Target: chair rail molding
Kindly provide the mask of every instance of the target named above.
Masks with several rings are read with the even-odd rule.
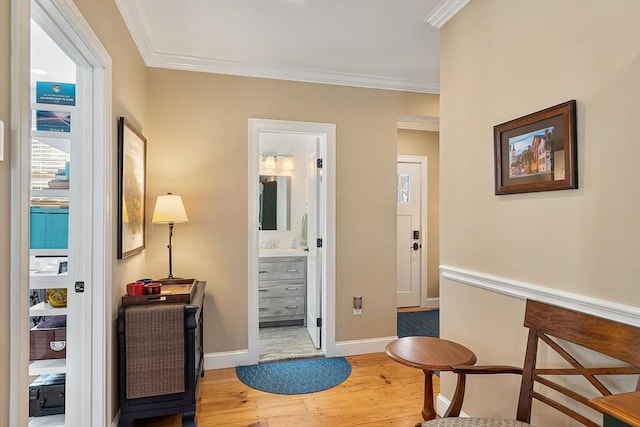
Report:
[[[640,308],[613,302],[587,296],[541,286],[525,282],[518,281],[447,265],[440,265],[441,277],[463,284],[522,299],[532,299],[587,313],[636,326],[640,326]]]

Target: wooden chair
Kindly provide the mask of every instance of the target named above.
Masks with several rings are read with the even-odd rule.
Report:
[[[600,425],[584,415],[596,408],[588,399],[597,396],[607,396],[612,394],[604,381],[605,377],[616,375],[634,376],[640,374],[640,328],[611,320],[535,301],[527,300],[524,325],[529,331],[523,368],[508,366],[453,366],[452,371],[458,374],[458,386],[446,417],[458,417],[462,406],[465,374],[518,374],[522,376],[516,420],[504,420],[461,418],[443,418],[422,423],[422,427],[499,426],[529,426],[533,400],[546,404],[586,426],[595,427]],[[552,349],[567,362],[566,366],[554,368],[536,366],[536,360],[540,341]],[[584,361],[584,348],[589,349],[616,360],[606,359],[612,366],[603,367],[601,360],[596,367]],[[591,388],[594,395],[586,396],[566,383],[567,375],[574,378],[582,376],[587,382],[585,386]],[[636,391],[640,390],[640,380],[636,380]],[[577,404],[566,404],[562,401],[577,402]],[[577,349],[575,343],[583,348]],[[593,409],[584,411],[587,407]]]

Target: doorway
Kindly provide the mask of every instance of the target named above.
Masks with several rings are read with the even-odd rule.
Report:
[[[427,239],[426,235],[427,189],[427,170],[428,158],[423,156],[416,156],[398,155],[397,160],[397,188],[396,192],[397,198],[397,307],[419,307],[426,296],[426,276],[427,268],[426,245]]]
[[[334,352],[335,340],[335,125],[312,123],[249,119],[249,317],[248,363],[253,364],[259,361],[321,355],[331,356]],[[299,347],[298,340],[307,348]]]
[[[111,281],[110,258],[112,245],[109,200],[111,200],[111,113],[110,58],[73,3],[66,0],[16,1],[12,2],[13,70],[31,70],[32,75],[20,72],[12,75],[12,108],[16,113],[12,121],[11,278],[11,328],[10,425],[110,425],[111,392],[109,388],[111,369],[107,357],[111,352]],[[54,374],[66,376],[64,413],[30,419],[28,382],[35,377]],[[66,315],[65,358],[36,358],[30,353],[29,330],[35,318],[48,318]],[[73,77],[54,73],[52,69],[61,64],[64,56],[71,65]],[[49,179],[41,180],[40,171],[33,172],[36,163],[46,169],[55,166]],[[32,296],[50,294],[43,289],[55,289],[46,301],[34,304]],[[39,51],[36,43],[43,39],[49,47]],[[55,307],[54,302],[66,301],[66,308]],[[50,213],[56,215],[55,220],[47,218]],[[66,299],[52,297],[66,295]]]

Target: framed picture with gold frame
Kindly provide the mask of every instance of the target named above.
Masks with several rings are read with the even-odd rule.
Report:
[[[573,100],[494,126],[495,182],[495,194],[497,195],[578,188],[577,157],[576,100]]]
[[[118,227],[117,250],[117,259],[123,259],[141,252],[145,247],[145,212],[146,168],[146,139],[141,132],[131,125],[123,116],[118,119],[118,200],[117,223]]]

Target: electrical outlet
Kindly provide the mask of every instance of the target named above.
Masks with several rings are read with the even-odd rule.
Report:
[[[353,315],[361,315],[362,313],[362,296],[354,296],[353,301]]]

